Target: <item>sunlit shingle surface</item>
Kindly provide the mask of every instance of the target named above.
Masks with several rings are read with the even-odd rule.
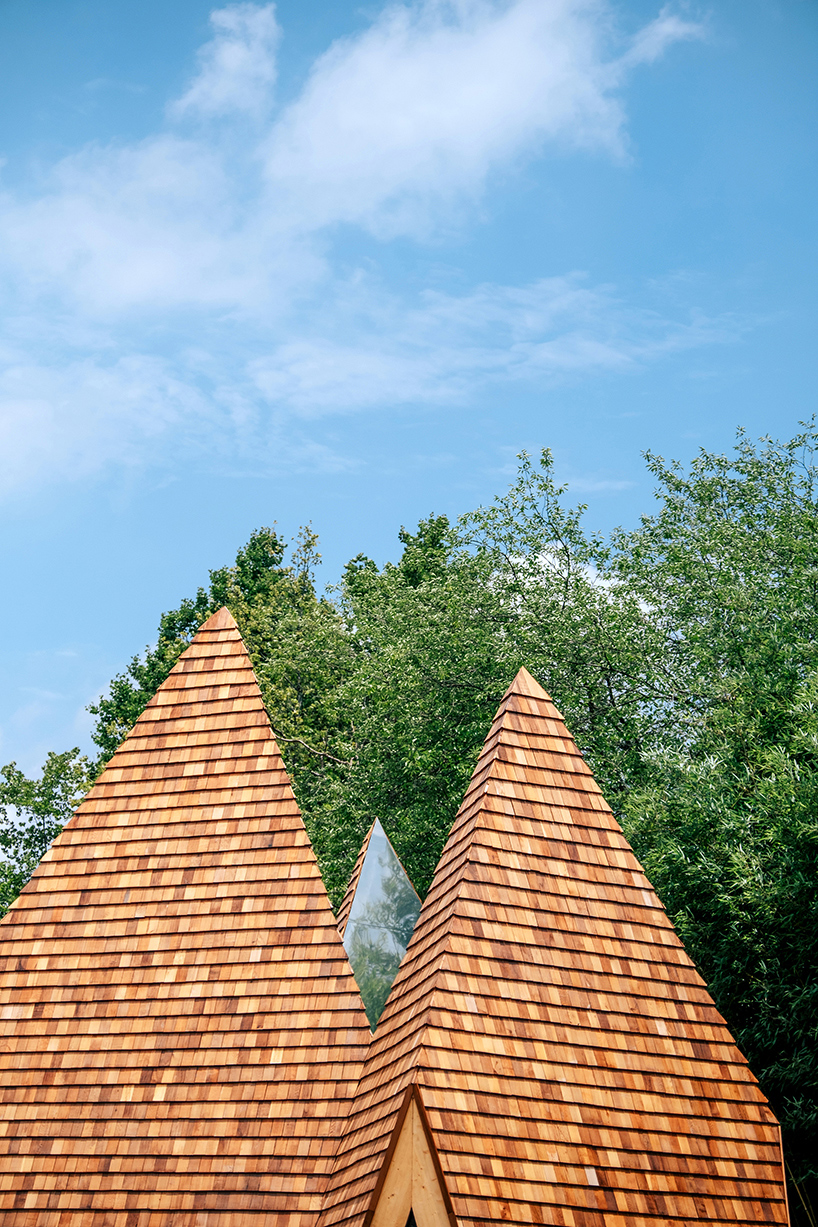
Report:
[[[376,1200],[400,1111],[412,1086],[425,1113],[457,1224],[558,1224],[570,1227],[648,1227],[681,1223],[784,1224],[787,1220],[777,1123],[556,709],[531,676],[522,669],[503,699],[374,1037],[328,1193],[320,1227],[363,1225]]]
[[[314,1227],[328,1169],[370,1035],[359,995],[246,652],[231,616],[223,609],[203,626],[0,927],[0,1079],[0,1214],[4,1227],[212,1227],[251,1223]]]

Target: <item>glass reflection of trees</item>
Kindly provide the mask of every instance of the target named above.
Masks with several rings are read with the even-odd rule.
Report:
[[[370,1026],[374,1031],[413,931],[420,909],[420,900],[380,825],[376,822],[368,847],[344,936],[344,942],[365,1007]]]

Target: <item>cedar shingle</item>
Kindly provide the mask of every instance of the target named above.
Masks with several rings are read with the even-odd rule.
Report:
[[[369,1038],[369,1026],[239,630],[224,609],[203,626],[0,926],[0,1086],[0,1214],[8,1227],[102,1227],[187,1227],[234,1223],[265,1214],[292,1227],[314,1227],[327,1173]]]
[[[321,1217],[320,1227],[363,1227],[408,1087],[414,1087],[427,1118],[458,1225],[562,1223],[578,1227],[656,1227],[674,1220],[745,1224],[787,1223],[778,1125],[556,709],[531,676],[522,669],[502,701],[369,1051]]]

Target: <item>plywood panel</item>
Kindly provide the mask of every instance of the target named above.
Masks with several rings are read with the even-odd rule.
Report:
[[[414,1215],[416,1227],[452,1227],[448,1196],[441,1184],[441,1179],[433,1149],[416,1096],[410,1095],[407,1099],[404,1112],[399,1116],[395,1126],[397,1141],[393,1140],[382,1185],[376,1196],[375,1204],[367,1222],[367,1227],[404,1227],[411,1211]]]

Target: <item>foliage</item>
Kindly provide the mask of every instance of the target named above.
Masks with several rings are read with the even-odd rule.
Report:
[[[12,762],[0,769],[0,917],[7,911],[88,788],[90,781],[88,760],[75,748],[61,754],[49,753],[40,779],[31,780]]]
[[[742,435],[734,458],[701,453],[689,474],[652,456],[647,460],[659,483],[660,510],[631,534],[618,533],[608,560],[621,586],[646,604],[646,614],[663,640],[660,736],[645,760],[645,779],[624,797],[622,821],[647,871],[783,1125],[786,1152],[798,1178],[792,1208],[795,1219],[818,1190],[818,671],[818,512],[815,485],[816,433],[812,427],[783,446],[765,440],[758,450]]]
[[[339,691],[339,702],[350,718],[350,770],[336,777],[313,817],[316,842],[330,890],[338,898],[373,814],[380,815],[408,872],[422,894],[427,888],[492,718],[511,678],[523,663],[554,693],[610,794],[618,794],[639,771],[639,701],[629,693],[626,683],[644,657],[645,626],[638,601],[625,596],[615,602],[590,565],[591,548],[580,533],[579,514],[564,512],[547,452],[537,467],[524,457],[518,479],[507,496],[451,526],[444,516],[423,520],[414,536],[402,529],[403,557],[380,570],[363,556],[348,565],[338,597],[355,651],[355,668]]]
[[[371,561],[359,557],[348,566],[338,598],[356,665],[338,689],[337,703],[348,721],[346,755],[349,766],[335,777],[313,814],[314,836],[330,891],[339,898],[373,814],[381,816],[412,879],[422,894],[427,887],[492,714],[505,687],[486,632],[483,608],[493,603],[470,559],[454,555],[449,525],[442,517],[421,523],[415,537],[404,534],[405,556],[397,566],[389,564],[380,572]]]

